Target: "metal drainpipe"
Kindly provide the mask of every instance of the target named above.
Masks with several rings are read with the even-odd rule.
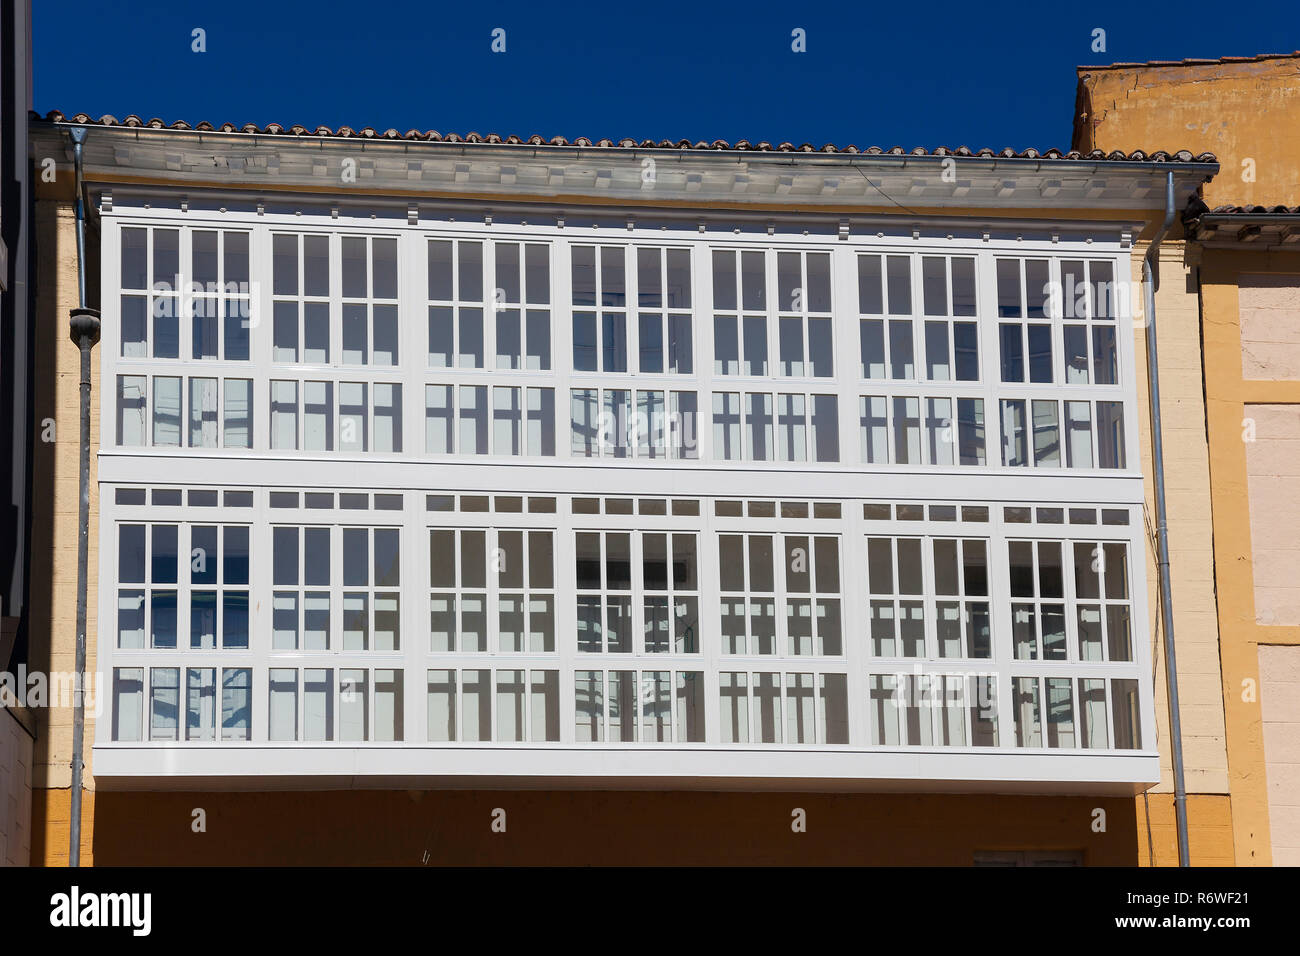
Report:
[[[87,648],[87,587],[88,565],[90,426],[91,410],[91,352],[100,337],[100,312],[87,307],[83,188],[83,145],[86,135],[85,127],[75,127],[70,132],[73,144],[76,194],[75,203],[79,307],[70,311],[70,336],[80,349],[80,444],[79,511],[75,664],[69,851],[69,867],[80,867],[84,735],[84,697]]]
[[[1153,467],[1155,490],[1158,573],[1160,586],[1172,765],[1175,789],[1175,808],[1180,868],[1189,866],[1188,832],[1174,635],[1164,473],[1155,306],[1155,294],[1158,278],[1153,264],[1160,245],[1171,227],[1175,214],[1174,176],[1170,170],[1166,183],[1166,213],[1163,223],[1147,249],[1143,263],[1148,388],[1150,404]]]

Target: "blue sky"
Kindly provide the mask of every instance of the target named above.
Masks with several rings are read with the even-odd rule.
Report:
[[[1300,49],[1300,5],[1260,0],[1234,6],[1242,15],[1225,17],[1222,4],[931,2],[668,2],[612,0],[602,3],[495,2],[235,0],[221,2],[36,0],[33,28],[35,108],[150,118],[315,125],[621,138],[759,140],[891,146],[1068,147],[1077,65],[1194,57],[1243,56]],[[505,29],[506,53],[491,52],[492,30]],[[791,51],[793,29],[806,30],[806,53]],[[206,53],[192,52],[192,30],[206,31]],[[1095,28],[1106,30],[1106,53],[1091,51]],[[1182,143],[1152,143],[1150,148],[1180,148]]]

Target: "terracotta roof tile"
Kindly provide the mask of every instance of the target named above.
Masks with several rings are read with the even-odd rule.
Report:
[[[686,151],[720,151],[853,154],[872,156],[942,156],[1013,159],[1204,163],[1216,163],[1216,157],[1209,152],[1194,154],[1188,150],[1122,151],[1065,152],[1055,148],[1019,150],[959,147],[914,148],[869,146],[863,149],[851,144],[843,146],[828,143],[823,145],[740,141],[733,144],[720,140],[698,142],[623,138],[618,140],[579,137],[573,140],[558,136],[547,138],[534,134],[526,138],[471,132],[464,135],[411,129],[402,134],[391,128],[380,133],[369,126],[358,130],[343,125],[334,131],[324,125],[311,130],[301,125],[284,126],[275,122],[266,125],[222,123],[219,127],[205,121],[194,124],[178,121],[169,124],[158,118],[146,120],[132,113],[121,120],[107,113],[96,120],[84,113],[68,115],[54,109],[43,118],[48,122],[111,127],[296,137],[399,140],[417,142],[545,147],[573,147],[607,149],[672,149]]]
[[[1289,207],[1284,205],[1266,206],[1254,205],[1250,206],[1220,205],[1202,214],[1215,215],[1300,215],[1300,206]]]
[[[1258,62],[1263,60],[1300,58],[1300,50],[1289,53],[1274,53],[1243,57],[1226,56],[1215,59],[1189,58],[1178,61],[1155,60],[1142,62],[1123,62],[1099,65],[1093,64],[1076,66],[1076,70],[1081,72],[1141,68],[1159,68]]]

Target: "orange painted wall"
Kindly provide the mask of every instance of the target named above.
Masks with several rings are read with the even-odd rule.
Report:
[[[1213,152],[1221,163],[1221,171],[1205,190],[1205,199],[1211,207],[1228,204],[1295,205],[1300,198],[1300,64],[1300,53],[1243,62],[1156,66],[1078,67],[1079,83],[1075,117],[1074,146],[1080,149],[1143,151],[1189,149],[1196,153]],[[1255,182],[1243,179],[1243,161],[1253,158]]]

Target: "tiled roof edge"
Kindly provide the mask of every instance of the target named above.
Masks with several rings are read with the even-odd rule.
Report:
[[[1289,59],[1300,58],[1300,50],[1289,53],[1271,53],[1245,57],[1191,58],[1175,61],[1156,60],[1140,62],[1121,62],[1109,64],[1093,64],[1077,65],[1076,70],[1081,72],[1143,68],[1162,68],[1207,65],[1220,65],[1257,62],[1272,59]]]
[[[1202,215],[1216,215],[1220,216],[1233,215],[1300,215],[1300,206],[1293,206],[1289,207],[1284,205],[1266,206],[1255,205],[1249,206],[1221,205],[1205,211]]]
[[[871,156],[894,156],[1123,162],[1217,163],[1214,153],[1193,154],[1190,150],[1122,151],[1093,150],[1087,153],[1054,149],[972,149],[967,146],[905,149],[897,145],[891,148],[824,145],[739,141],[733,144],[722,141],[603,139],[527,136],[469,133],[465,135],[412,129],[402,134],[391,128],[380,132],[368,126],[359,130],[344,125],[335,130],[322,126],[311,129],[298,125],[214,124],[204,121],[192,125],[183,121],[169,123],[157,118],[146,120],[132,113],[120,120],[106,113],[97,120],[81,112],[70,116],[54,109],[43,118],[33,112],[32,116],[49,122],[117,128],[278,136],[444,143],[448,144],[619,149],[674,149],[678,150],[845,154]]]

